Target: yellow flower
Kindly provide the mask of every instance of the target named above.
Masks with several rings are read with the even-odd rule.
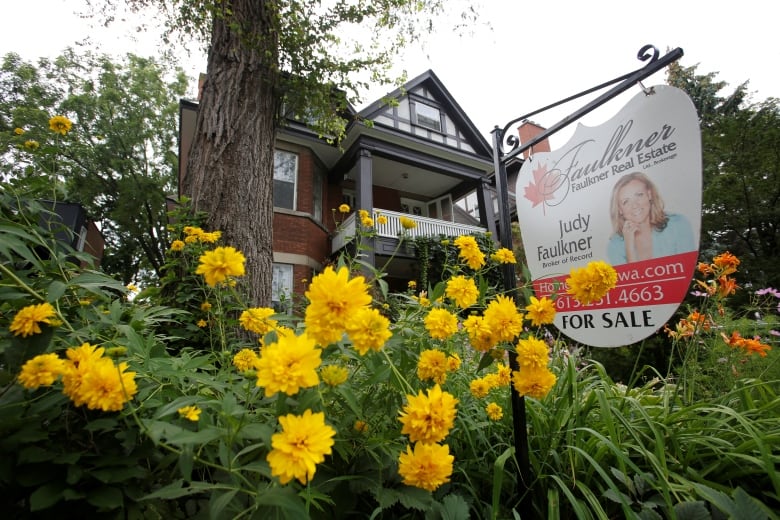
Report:
[[[376,351],[380,350],[392,335],[389,320],[377,310],[369,307],[365,307],[354,311],[353,315],[349,318],[345,326],[346,330],[353,345],[360,355],[365,355],[369,349]]]
[[[65,369],[62,376],[63,389],[63,393],[71,399],[77,407],[86,403],[81,392],[81,387],[84,376],[99,359],[101,359],[105,351],[104,348],[95,346],[85,342],[79,347],[67,349],[66,354],[67,359]]]
[[[341,204],[338,208],[339,212],[344,214],[349,213],[351,208],[350,207],[348,204]]]
[[[364,433],[368,431],[368,424],[364,421],[360,420],[356,420],[353,425],[354,430],[355,430],[360,433]]]
[[[274,308],[263,307],[258,308],[250,308],[243,311],[239,318],[239,322],[245,330],[263,335],[274,329],[277,325],[277,320],[269,319],[275,312]]]
[[[498,295],[495,300],[490,302],[483,314],[484,319],[492,330],[498,342],[499,341],[512,341],[522,330],[523,315],[519,313],[513,299],[502,295]]]
[[[507,365],[501,363],[496,366],[496,382],[497,386],[505,386],[510,384],[511,380],[511,368]]]
[[[567,293],[573,297],[582,304],[587,305],[600,299],[616,286],[617,280],[617,274],[613,267],[602,261],[594,261],[587,264],[585,268],[576,268],[571,270],[570,277],[566,279]]]
[[[256,368],[256,365],[259,360],[259,358],[253,350],[247,348],[243,348],[233,356],[232,362],[238,371],[243,372]]]
[[[316,386],[320,383],[317,371],[321,363],[321,349],[316,348],[315,341],[304,333],[299,336],[283,336],[275,343],[265,346],[261,351],[260,359],[256,362],[257,374],[257,387],[265,387],[265,396],[269,397],[280,391],[288,395],[295,395],[301,389]]]
[[[479,291],[473,279],[461,275],[450,278],[447,283],[445,291],[446,296],[454,300],[457,306],[464,309],[474,305],[477,301],[479,295]]]
[[[555,384],[557,378],[548,368],[533,368],[527,367],[513,374],[513,385],[516,391],[522,396],[529,396],[537,399],[541,399],[546,396]]]
[[[494,421],[499,421],[503,416],[503,411],[501,406],[494,402],[490,402],[486,407],[486,412],[489,418]]]
[[[180,416],[188,420],[193,422],[197,422],[202,411],[201,409],[195,406],[187,406],[176,409]]]
[[[215,231],[211,232],[203,232],[197,235],[198,240],[203,243],[214,243],[221,238],[221,231]]]
[[[408,289],[413,290],[415,290],[417,286],[417,282],[414,280],[409,280],[407,284]]]
[[[198,237],[194,235],[190,235],[186,237],[185,236],[184,242],[188,244],[192,244],[197,242],[198,241]]]
[[[207,252],[200,256],[199,261],[200,263],[195,273],[204,275],[206,283],[213,288],[217,283],[222,282],[229,276],[241,276],[245,274],[245,268],[244,266],[245,258],[243,254],[232,247],[217,247],[216,249]]]
[[[203,229],[197,226],[184,226],[183,231],[186,235],[191,236],[196,236],[196,237],[205,232],[204,231]]]
[[[417,442],[414,447],[414,452],[408,445],[406,452],[402,452],[399,457],[399,474],[403,479],[404,484],[427,490],[432,492],[445,483],[449,481],[453,468],[454,456],[450,455],[448,445],[432,444]]]
[[[36,356],[29,360],[22,366],[21,371],[17,379],[23,387],[34,390],[42,386],[50,386],[55,382],[58,377],[62,375],[65,369],[65,361],[60,358],[55,354],[51,353]]]
[[[200,309],[205,312],[209,312],[211,310],[212,306],[212,304],[206,301],[207,302],[203,302],[200,306]]]
[[[32,151],[36,150],[40,147],[40,143],[38,141],[34,140],[28,140],[24,142],[24,147]]]
[[[506,248],[501,248],[491,255],[491,259],[499,263],[504,264],[516,264],[516,260],[513,252]]]
[[[197,327],[201,328],[205,328],[208,326],[208,322],[206,320],[202,319],[200,319],[196,324]]]
[[[365,219],[369,219],[371,218],[370,215],[369,211],[368,211],[364,209],[361,209],[358,211],[358,215],[361,220]]]
[[[60,115],[56,115],[49,119],[49,127],[53,132],[58,133],[64,136],[71,130],[72,126],[72,122],[65,116]]]
[[[417,227],[417,222],[412,219],[408,217],[402,216],[398,219],[401,225],[404,229],[409,230],[413,229]]]
[[[101,357],[78,367],[80,379],[76,396],[69,396],[78,405],[86,405],[89,410],[120,411],[123,407],[137,392],[135,377],[136,373],[127,371],[128,366],[125,361],[117,365],[110,359],[105,357]]]
[[[457,399],[447,392],[443,392],[437,383],[433,388],[429,389],[426,396],[420,391],[417,396],[407,395],[407,404],[399,415],[399,420],[403,425],[401,434],[408,434],[411,442],[439,442],[447,436],[454,423],[456,412]]]
[[[41,322],[51,326],[56,312],[53,306],[50,303],[46,302],[41,304],[27,306],[18,311],[14,317],[9,329],[15,336],[27,337],[36,334],[40,334],[42,331],[40,327]]]
[[[15,127],[14,133],[19,136],[24,134],[25,132],[25,130],[21,128],[17,127],[16,129]]]
[[[171,244],[171,250],[175,252],[178,252],[183,250],[185,246],[185,242],[181,240],[174,240]]]
[[[475,237],[471,236],[460,236],[455,239],[454,243],[459,249],[459,258],[462,258],[470,268],[476,270],[482,267],[485,263],[485,256],[479,248]]]
[[[126,286],[127,290],[134,293],[139,291],[139,289],[136,285],[131,283]]]
[[[431,310],[424,319],[425,326],[432,338],[439,339],[445,339],[457,332],[458,323],[455,315],[444,309],[440,309],[436,308]]]
[[[327,365],[320,370],[320,376],[323,382],[331,386],[337,386],[345,382],[348,377],[348,370],[343,367],[335,365]]]
[[[316,464],[324,462],[324,456],[332,453],[333,439],[336,431],[324,422],[324,412],[314,413],[307,409],[301,417],[291,414],[279,418],[279,422],[282,427],[282,432],[274,434],[271,439],[272,449],[268,454],[266,458],[271,468],[272,475],[278,476],[282,484],[286,484],[295,477],[301,484],[305,484],[315,476]]]
[[[455,371],[459,369],[461,365],[461,361],[460,356],[456,353],[455,353],[447,357],[447,371]]]
[[[419,359],[417,365],[417,375],[420,380],[431,380],[438,384],[443,384],[446,380],[448,367],[447,358],[444,352],[433,349],[429,349],[420,353]]]
[[[492,348],[497,341],[497,339],[487,321],[482,316],[476,315],[469,315],[463,323],[464,328],[468,334],[470,343],[474,349],[482,352],[486,352]]]
[[[373,219],[370,219],[372,218],[367,216],[363,218],[361,218],[361,225],[364,227],[369,228],[373,227],[374,223]]]
[[[371,297],[368,292],[368,287],[363,276],[358,276],[349,281],[349,270],[345,267],[341,267],[337,273],[330,266],[314,278],[305,294],[310,302],[306,309],[304,319],[308,333],[319,345],[326,345],[340,340],[350,317],[359,309],[366,307],[371,303]]]
[[[516,348],[517,357],[520,367],[525,368],[530,368],[539,369],[547,367],[549,360],[548,347],[545,342],[534,337],[529,337],[518,341]]]
[[[388,221],[386,216],[378,214],[376,218],[377,224],[382,225],[386,225]]]
[[[491,389],[490,383],[484,378],[479,378],[471,381],[469,388],[472,395],[476,398],[480,399],[486,397]]]
[[[544,297],[540,300],[534,296],[530,296],[530,303],[525,307],[526,311],[526,317],[531,320],[533,326],[538,326],[553,323],[556,312],[553,301],[546,297]]]

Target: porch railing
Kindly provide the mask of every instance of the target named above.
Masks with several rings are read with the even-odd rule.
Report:
[[[374,208],[373,213],[376,234],[380,237],[397,238],[402,233],[411,238],[422,236],[436,236],[441,235],[453,237],[475,233],[484,233],[488,230],[482,227],[455,223],[447,221]],[[337,252],[353,239],[355,234],[357,216],[355,212],[342,222],[339,230],[332,240],[332,252]],[[401,217],[406,217],[415,222],[416,226],[411,229],[404,229],[401,223]],[[380,225],[376,222],[378,215],[384,216],[388,222]]]

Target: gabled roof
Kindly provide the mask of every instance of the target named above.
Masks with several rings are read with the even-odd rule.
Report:
[[[492,157],[492,149],[489,143],[479,131],[460,106],[433,71],[430,69],[409,81],[399,88],[389,93],[381,99],[377,100],[358,112],[358,119],[373,121],[377,125],[382,125],[381,116],[386,115],[392,108],[386,100],[390,99],[400,102],[422,91],[426,92],[426,98],[435,102],[455,125],[458,133],[470,146],[476,155],[488,158]]]

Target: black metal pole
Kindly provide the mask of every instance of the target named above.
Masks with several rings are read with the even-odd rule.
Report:
[[[524,398],[510,384],[515,454],[519,469],[517,481],[517,491],[520,498],[519,507],[522,519],[531,518],[531,500],[530,489],[532,476],[531,472],[525,403]],[[503,131],[497,127],[493,131],[494,162],[500,226],[499,239],[501,246],[513,250],[510,212],[509,205],[506,168],[499,155],[499,144],[503,138]],[[512,295],[516,304],[520,303],[517,288],[515,268],[514,264],[502,264],[503,286],[504,292]],[[519,370],[519,365],[516,352],[510,349],[509,354],[509,365],[513,372]]]

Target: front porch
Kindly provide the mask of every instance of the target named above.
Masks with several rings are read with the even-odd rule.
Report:
[[[477,233],[487,233],[487,229],[483,227],[463,224],[426,217],[413,215],[376,208],[373,208],[373,215],[375,223],[374,229],[377,238],[384,239],[377,242],[386,243],[389,238],[396,244],[400,236],[411,238],[423,236],[437,236],[441,235],[452,237]],[[332,240],[332,253],[336,253],[342,249],[354,239],[356,232],[357,213],[355,212],[345,219],[338,228],[336,233]],[[404,229],[401,223],[401,217],[405,217],[415,222],[416,226],[411,229]],[[385,224],[379,224],[375,221],[380,214],[388,220]]]

